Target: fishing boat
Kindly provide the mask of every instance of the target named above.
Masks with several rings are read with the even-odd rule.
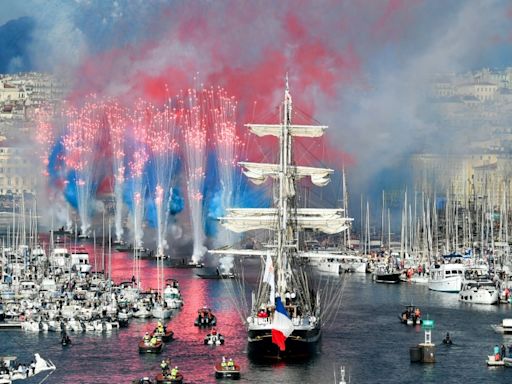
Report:
[[[175,309],[181,308],[183,305],[183,300],[179,288],[179,284],[177,280],[173,279],[166,279],[166,287],[163,293],[163,298],[168,308]]]
[[[232,359],[226,361],[224,357],[222,361],[218,363],[214,366],[215,376],[218,379],[228,378],[229,379],[240,379],[241,376],[240,371],[240,366],[234,363]]]
[[[295,137],[313,138],[322,136],[327,127],[319,125],[305,125],[291,123],[295,112],[292,108],[292,100],[287,80],[283,99],[280,110],[281,122],[277,124],[246,124],[251,133],[261,136],[273,136],[279,139],[279,160],[277,164],[246,162],[239,162],[246,176],[257,184],[262,184],[268,178],[273,179],[277,204],[270,208],[235,208],[227,209],[227,215],[218,219],[224,227],[238,233],[254,230],[270,231],[270,239],[265,249],[240,249],[226,248],[210,251],[215,254],[248,255],[263,257],[265,267],[257,291],[252,296],[252,304],[246,322],[248,334],[248,355],[254,359],[280,359],[292,360],[312,357],[316,353],[322,327],[322,315],[319,293],[314,291],[308,264],[301,256],[303,245],[300,234],[307,230],[318,231],[330,234],[340,233],[349,228],[350,219],[346,217],[342,208],[327,209],[305,208],[299,206],[297,193],[298,181],[307,176],[315,186],[326,186],[334,170],[296,165],[293,153],[293,142]],[[269,316],[265,318],[258,317],[259,310],[268,311]]]

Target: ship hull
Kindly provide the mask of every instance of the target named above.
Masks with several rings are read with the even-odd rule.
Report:
[[[248,341],[248,355],[253,360],[285,360],[289,361],[310,359],[317,354],[321,335],[321,328],[316,328],[309,330],[296,330],[286,339],[285,346],[285,351],[280,351],[277,345],[272,342],[271,329],[263,330],[249,330]]]

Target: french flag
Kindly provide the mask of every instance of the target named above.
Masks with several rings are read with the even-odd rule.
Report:
[[[285,351],[285,341],[288,336],[292,333],[294,328],[291,320],[282,302],[280,297],[277,297],[275,305],[276,305],[275,311],[273,317],[272,342],[278,346],[281,351]]]

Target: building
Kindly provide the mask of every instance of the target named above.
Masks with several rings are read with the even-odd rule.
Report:
[[[0,144],[0,195],[25,194],[34,194],[36,189],[36,177],[32,157],[33,149],[8,145],[5,141]]]

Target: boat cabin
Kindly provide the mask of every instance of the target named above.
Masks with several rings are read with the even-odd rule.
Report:
[[[179,289],[179,284],[177,280],[175,279],[169,278],[167,279],[166,280],[166,285],[170,286],[170,287]]]
[[[512,319],[508,318],[510,319],[503,319],[502,322],[503,332],[506,333],[512,333]]]

